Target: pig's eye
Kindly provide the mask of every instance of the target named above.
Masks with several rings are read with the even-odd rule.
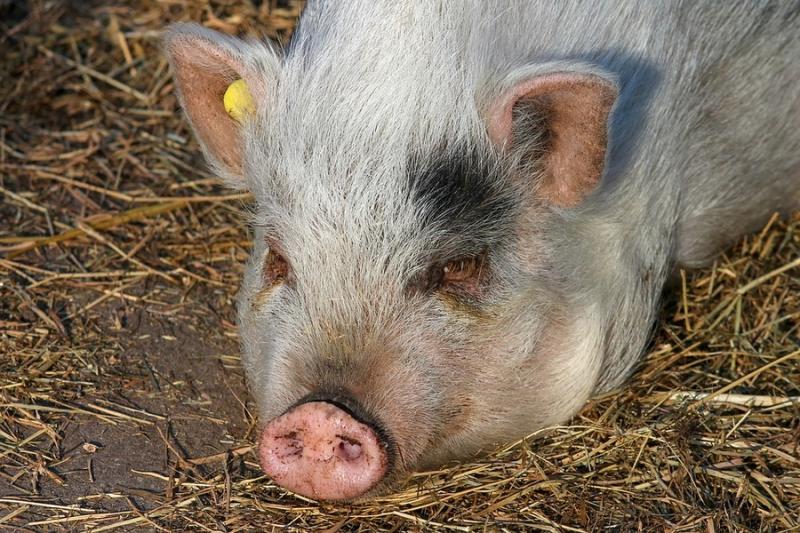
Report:
[[[265,258],[263,269],[263,278],[265,285],[269,286],[284,281],[288,278],[290,273],[288,263],[283,256],[274,249],[270,249]]]
[[[439,285],[442,289],[458,293],[465,293],[472,296],[477,296],[480,292],[481,287],[487,275],[486,254],[482,253],[478,255],[462,257],[449,261],[441,268]]]
[[[442,269],[442,282],[463,282],[479,276],[483,266],[483,256],[461,258],[448,262]]]
[[[455,296],[464,296],[472,298],[478,297],[488,276],[486,253],[482,253],[474,256],[464,256],[442,263],[436,263],[426,270],[421,272],[410,281],[409,288],[412,292],[421,293],[433,291],[444,291]]]

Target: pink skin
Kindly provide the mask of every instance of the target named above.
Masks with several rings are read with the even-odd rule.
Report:
[[[344,500],[356,498],[366,493],[385,476],[388,466],[388,457],[385,447],[370,427],[357,421],[346,412],[327,402],[310,402],[301,405],[270,421],[263,431],[260,443],[259,454],[263,470],[280,486],[306,497],[323,500]]]
[[[493,143],[502,150],[511,147],[513,139],[513,110],[518,101],[525,99],[545,98],[543,105],[548,112],[549,127],[553,133],[540,189],[545,198],[562,207],[571,207],[579,204],[597,185],[604,167],[608,116],[616,99],[617,89],[611,83],[592,75],[559,72],[537,76],[532,80],[522,82],[508,91],[488,112],[488,133]]]

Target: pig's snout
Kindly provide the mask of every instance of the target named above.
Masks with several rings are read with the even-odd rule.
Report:
[[[262,433],[259,452],[262,468],[276,483],[298,494],[316,499],[329,500],[347,500],[363,495],[376,485],[385,475],[389,466],[389,453],[387,444],[371,426],[358,420],[343,409],[327,401],[312,401],[299,405],[269,422]]]

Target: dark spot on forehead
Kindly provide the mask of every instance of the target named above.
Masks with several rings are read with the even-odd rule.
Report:
[[[510,231],[518,202],[516,193],[501,164],[492,156],[483,154],[476,150],[451,148],[435,154],[413,158],[408,167],[408,178],[412,197],[427,229],[434,229],[441,238],[467,248],[495,247],[499,240],[503,242]]]

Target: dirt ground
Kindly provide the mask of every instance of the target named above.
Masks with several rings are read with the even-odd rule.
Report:
[[[238,281],[248,252],[247,195],[222,189],[208,172],[175,101],[170,73],[158,52],[158,31],[171,21],[192,20],[224,32],[288,40],[302,2],[219,0],[72,1],[0,0],[0,527],[18,531],[258,531],[275,529],[345,531],[499,530],[596,531],[800,531],[800,213],[788,220],[773,219],[760,233],[742,240],[710,268],[682,274],[668,295],[649,355],[625,388],[592,401],[569,425],[470,463],[416,475],[393,494],[355,505],[319,504],[281,491],[260,474],[252,451],[255,423],[239,360],[234,308]]]

